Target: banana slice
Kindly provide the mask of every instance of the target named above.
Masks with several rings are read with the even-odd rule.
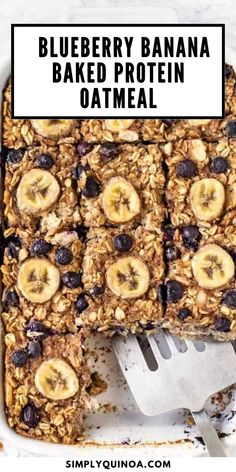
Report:
[[[213,120],[207,119],[191,119],[187,120],[190,125],[195,126],[200,126],[208,124],[208,123]]]
[[[74,124],[74,120],[62,120],[58,119],[50,120],[36,120],[32,119],[31,123],[36,132],[43,137],[56,138],[67,136],[71,130]]]
[[[192,209],[197,219],[205,221],[212,221],[218,217],[219,217],[222,212],[224,206],[225,198],[225,190],[223,185],[218,180],[211,178],[207,178],[196,182],[191,186],[190,193],[190,201]]]
[[[219,246],[215,244],[208,244],[197,251],[194,256],[192,260],[192,266],[193,274],[198,283],[200,287],[208,289],[213,289],[221,287],[228,283],[234,276],[235,269],[234,262],[231,256],[223,249]]]
[[[45,210],[51,207],[57,200],[59,196],[60,191],[60,187],[56,179],[49,171],[38,169],[32,169],[23,176],[21,180],[17,189],[16,196],[16,200],[19,210],[28,214],[39,214]]]
[[[140,259],[136,257],[125,257],[120,259],[109,267],[107,271],[107,283],[110,290],[116,295],[124,299],[130,298],[134,298],[142,296],[147,290],[149,285],[149,271],[147,265]]]
[[[21,266],[18,275],[18,280],[17,280],[19,289],[23,296],[30,301],[36,303],[42,303],[46,302],[51,299],[58,289],[60,282],[60,273],[57,267],[53,264],[46,258],[38,258],[36,257],[27,259]]]
[[[122,223],[127,222],[131,220],[140,213],[140,208],[141,206],[139,197],[135,189],[132,184],[125,179],[121,177],[114,177],[106,185],[102,195],[102,205],[105,213],[108,219],[113,222],[118,223]]]
[[[127,129],[131,126],[134,121],[135,120],[129,119],[109,119],[111,120],[107,119],[109,120],[105,120],[105,128],[110,131],[113,132],[119,132]]]
[[[69,398],[73,396],[78,392],[79,388],[79,384],[78,379],[75,372],[68,363],[63,360],[59,358],[53,358],[43,362],[37,370],[35,376],[35,385],[38,391],[43,395],[48,398],[52,400],[64,400]]]

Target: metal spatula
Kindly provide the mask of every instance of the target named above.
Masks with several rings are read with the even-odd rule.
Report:
[[[211,456],[217,457],[226,456],[216,432],[211,423],[210,419],[204,409],[204,404],[210,396],[222,390],[236,382],[236,356],[232,344],[228,342],[200,342],[182,341],[162,331],[160,333],[147,337],[138,337],[131,335],[127,337],[117,336],[113,338],[112,344],[120,366],[140,410],[145,416],[153,416],[176,409],[185,408],[190,410]]]

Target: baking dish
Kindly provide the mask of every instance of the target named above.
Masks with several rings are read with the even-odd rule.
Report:
[[[2,348],[0,354],[0,374],[2,380],[0,394],[0,438],[3,442],[6,453],[13,450],[20,454],[28,455],[29,454],[70,457],[75,456],[97,459],[106,453],[106,458],[112,457],[133,458],[145,454],[149,457],[166,456],[199,456],[204,455],[204,449],[198,437],[198,430],[190,424],[190,414],[186,411],[177,411],[154,418],[146,418],[138,412],[131,395],[120,372],[116,359],[109,346],[109,342],[101,336],[91,339],[91,350],[95,344],[98,354],[98,361],[96,367],[103,379],[109,378],[109,389],[96,398],[102,406],[98,412],[90,415],[86,420],[87,434],[84,441],[80,445],[74,446],[62,446],[24,438],[18,435],[8,427],[4,411],[3,382],[3,370],[4,360]],[[227,455],[236,456],[236,418],[234,414],[234,403],[236,399],[236,389],[234,388],[229,392],[217,396],[208,402],[207,409],[212,416],[215,426],[222,436]],[[10,64],[6,61],[0,69],[0,86],[2,91],[10,74]],[[227,49],[227,61],[236,65],[235,53]],[[3,327],[1,327],[1,338],[3,338]]]

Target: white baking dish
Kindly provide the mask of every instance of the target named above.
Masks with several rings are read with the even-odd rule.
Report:
[[[99,411],[95,414],[91,414],[86,421],[87,427],[87,436],[83,443],[77,446],[56,445],[21,437],[8,427],[4,411],[3,383],[4,363],[3,350],[0,349],[0,377],[1,381],[0,396],[0,440],[4,445],[5,454],[55,456],[63,456],[68,458],[74,455],[93,459],[97,459],[105,454],[107,458],[111,457],[124,458],[148,455],[148,457],[173,456],[201,456],[206,454],[201,444],[196,438],[199,434],[195,426],[188,426],[189,412],[181,410],[157,417],[151,418],[145,417],[138,412],[128,388],[123,378],[114,355],[109,348],[109,342],[100,336],[90,341],[92,345],[96,344],[96,349],[99,354],[95,369],[101,373],[102,377],[108,379],[109,385],[107,392],[97,397],[98,401],[103,405],[109,404],[116,407],[116,411],[105,412]],[[228,394],[215,398],[208,402],[207,407],[208,412],[212,415],[218,411],[221,415],[213,418],[214,425],[221,434],[227,435],[222,441],[228,455],[236,457],[236,417],[234,413],[236,397],[236,391],[234,387],[231,391],[232,397]],[[6,62],[0,68],[0,89],[3,90],[10,73],[10,64]],[[236,64],[235,53],[231,50],[227,50],[227,62]],[[1,327],[1,337],[3,338],[3,327]]]

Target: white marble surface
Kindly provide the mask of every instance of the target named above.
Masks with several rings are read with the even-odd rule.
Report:
[[[236,49],[236,0],[128,0],[17,0],[0,0],[0,59],[10,56],[10,27],[11,23],[31,23],[35,22],[39,23],[62,22],[116,22],[120,21],[129,22],[142,22],[149,21],[162,23],[201,22],[215,23],[219,22],[226,24],[226,45]],[[13,456],[22,455],[27,455],[27,453],[13,449],[4,449],[0,454],[5,454]]]

